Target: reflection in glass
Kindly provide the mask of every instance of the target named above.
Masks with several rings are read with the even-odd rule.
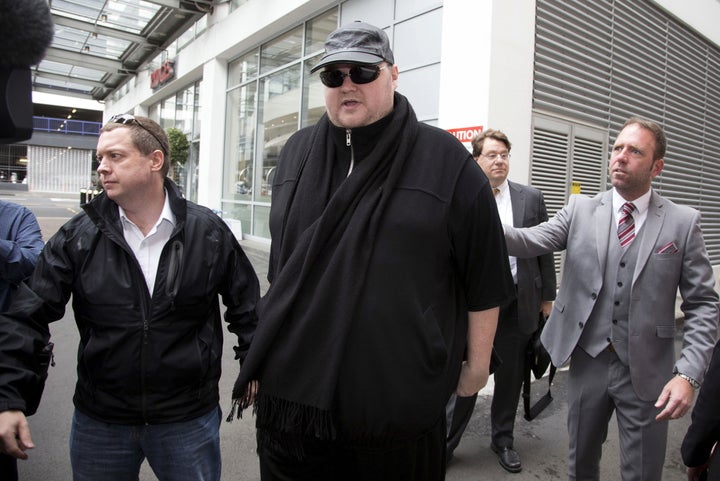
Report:
[[[258,237],[265,238],[269,239],[271,237],[268,223],[269,217],[270,207],[265,205],[256,205],[254,208],[254,219],[252,231],[252,235]]]
[[[257,49],[228,64],[228,87],[233,87],[242,83],[246,82],[252,78],[256,77],[258,72],[258,54]]]
[[[255,149],[256,103],[256,83],[253,82],[228,92],[227,101],[225,171],[223,177],[223,197],[227,199],[244,200],[250,200],[253,187],[252,168]]]
[[[324,50],[324,42],[328,35],[337,28],[338,20],[338,12],[336,8],[328,12],[323,14],[309,21],[306,27],[305,55],[309,55],[316,52],[320,52]],[[309,62],[312,66],[320,59],[314,59]]]
[[[315,124],[325,112],[324,92],[322,84],[317,73],[313,74],[310,73],[311,68],[320,60],[321,54],[319,54],[305,63],[304,72],[304,93],[303,98],[302,119],[301,128]]]
[[[297,131],[301,94],[300,84],[301,76],[301,64],[297,64],[260,80],[259,128],[262,129],[258,138],[262,138],[263,143],[262,156],[262,168],[255,172],[255,185],[261,186],[254,196],[255,201],[270,202],[271,190],[271,184],[280,151],[290,136]]]
[[[260,62],[261,68],[261,75],[301,58],[302,54],[302,48],[303,28],[300,26],[287,33],[269,42],[261,47],[261,58]]]
[[[250,204],[243,204],[227,202],[222,202],[222,217],[236,235],[239,238],[238,233],[250,233],[251,217],[252,213]]]

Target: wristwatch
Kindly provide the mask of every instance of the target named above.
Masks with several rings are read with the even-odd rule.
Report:
[[[697,389],[700,387],[700,383],[691,377],[685,374],[678,372],[675,368],[674,373],[674,374],[688,382],[692,387],[693,389]]]

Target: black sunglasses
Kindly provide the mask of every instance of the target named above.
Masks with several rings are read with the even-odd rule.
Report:
[[[319,73],[320,79],[324,85],[330,88],[335,88],[339,87],[343,84],[345,77],[350,77],[351,81],[356,84],[364,84],[371,83],[379,77],[380,71],[386,68],[387,66],[380,67],[376,66],[352,66],[347,74],[339,70],[326,70]]]
[[[129,124],[134,123],[140,127],[155,138],[158,142],[161,150],[166,156],[168,155],[163,145],[164,145],[160,138],[151,131],[132,115],[130,114],[117,114],[110,118],[109,122],[113,123],[117,123],[125,125]]]

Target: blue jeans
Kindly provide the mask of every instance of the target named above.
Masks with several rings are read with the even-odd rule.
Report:
[[[137,481],[141,464],[145,458],[160,481],[220,481],[221,461],[219,434],[221,414],[219,407],[193,420],[177,423],[146,425],[121,425],[104,423],[91,418],[76,410],[73,415],[70,437],[70,455],[74,481]]]

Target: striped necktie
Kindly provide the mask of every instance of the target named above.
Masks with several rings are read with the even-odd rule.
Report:
[[[628,202],[622,205],[622,216],[619,222],[617,232],[621,247],[626,247],[632,242],[635,237],[635,227],[634,220],[632,213],[635,209],[635,204]]]

